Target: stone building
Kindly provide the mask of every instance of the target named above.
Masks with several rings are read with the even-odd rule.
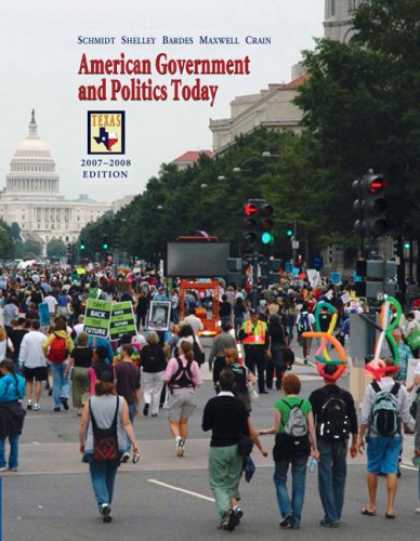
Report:
[[[28,136],[18,145],[10,164],[10,170],[6,177],[6,186],[0,193],[0,216],[8,224],[16,223],[20,226],[22,239],[32,238],[41,242],[45,254],[47,242],[53,238],[62,240],[66,242],[76,242],[81,230],[88,222],[92,222],[111,209],[111,204],[98,202],[91,199],[86,195],[81,195],[75,200],[69,200],[60,194],[59,177],[56,171],[56,165],[47,143],[39,137],[34,111],[32,111]]]
[[[325,19],[324,21],[325,37],[332,40],[346,42],[350,39],[353,33],[352,28],[352,21],[353,11],[365,0],[325,0]]]

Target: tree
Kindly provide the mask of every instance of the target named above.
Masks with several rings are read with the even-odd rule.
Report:
[[[0,219],[0,258],[7,259],[13,257],[13,243],[11,234],[9,226],[4,222]]]
[[[327,242],[335,227],[324,210],[331,196],[329,177],[333,174],[331,170],[323,169],[319,163],[315,139],[308,134],[303,137],[290,133],[277,133],[262,128],[248,135],[241,137],[221,155],[213,159],[203,156],[194,166],[180,172],[172,163],[162,165],[159,175],[150,179],[144,193],[138,196],[126,207],[112,217],[102,217],[96,222],[85,227],[81,233],[79,241],[86,245],[86,253],[91,255],[98,250],[101,238],[105,235],[110,239],[110,250],[121,250],[150,261],[156,261],[165,255],[166,242],[175,240],[178,236],[196,234],[197,230],[204,230],[222,240],[231,242],[233,254],[239,255],[242,235],[242,220],[241,209],[244,202],[250,197],[265,197],[275,208],[275,241],[274,250],[278,255],[287,256],[290,249],[290,241],[286,241],[284,226],[291,221],[298,221],[302,233],[314,247]],[[265,160],[262,156],[266,150],[271,150],[272,158]]]
[[[420,90],[420,2],[416,0],[371,0],[360,5],[354,16],[355,36],[346,44],[323,40],[318,41],[316,51],[305,53],[305,64],[310,76],[302,87],[296,102],[304,111],[304,127],[316,137],[319,147],[319,158],[325,166],[335,172],[331,187],[333,194],[328,209],[339,232],[350,232],[354,218],[351,209],[351,182],[371,168],[386,175],[390,182],[389,192],[390,214],[393,218],[393,231],[396,236],[412,235],[420,241],[420,224],[418,220],[418,203],[420,195],[420,111],[418,105]]]
[[[18,223],[14,222],[13,222],[10,227],[10,230],[11,236],[14,242],[17,242],[21,240],[21,229]]]
[[[57,239],[53,238],[48,242],[47,247],[47,256],[50,258],[58,258],[62,257],[66,255],[67,249],[66,245],[61,239]]]
[[[23,257],[28,258],[28,259],[35,258],[40,255],[41,255],[42,251],[42,246],[40,242],[36,240],[30,239],[29,239],[23,243]]]

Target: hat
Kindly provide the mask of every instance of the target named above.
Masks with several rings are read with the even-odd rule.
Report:
[[[249,311],[250,315],[257,315],[258,311],[257,313],[257,310],[253,309],[249,309],[251,310]]]

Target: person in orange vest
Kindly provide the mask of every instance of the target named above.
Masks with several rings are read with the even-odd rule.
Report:
[[[259,314],[254,310],[250,310],[250,318],[245,321],[242,326],[239,335],[240,339],[244,345],[245,353],[245,363],[248,369],[255,374],[256,368],[258,373],[258,386],[260,394],[267,394],[265,382],[266,380],[266,366],[267,362],[266,357],[268,346],[268,341],[267,324],[259,318]]]

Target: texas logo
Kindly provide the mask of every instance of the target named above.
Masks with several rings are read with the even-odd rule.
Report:
[[[125,111],[88,111],[87,115],[88,127],[88,154],[125,154]]]

